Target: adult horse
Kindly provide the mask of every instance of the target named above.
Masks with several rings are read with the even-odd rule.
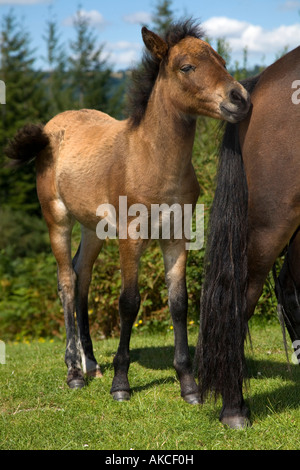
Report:
[[[222,395],[224,404],[219,420],[235,429],[249,424],[248,411],[243,399],[242,388],[245,367],[244,352],[244,342],[247,332],[247,325],[261,294],[266,277],[283,249],[288,246],[287,255],[276,285],[276,291],[285,322],[294,346],[298,347],[300,336],[300,234],[297,230],[300,224],[300,130],[300,108],[296,86],[300,77],[300,46],[277,61],[258,76],[242,82],[251,94],[252,107],[246,119],[238,124],[227,124],[220,152],[217,187],[211,215],[207,255],[207,265],[201,303],[201,323],[197,353],[199,365],[199,381],[202,398],[206,396],[209,390]]]
[[[135,80],[128,98],[131,104],[130,117],[123,121],[118,121],[107,115],[94,110],[67,111],[54,117],[45,127],[29,126],[19,132],[7,151],[7,156],[22,163],[36,157],[37,189],[43,213],[48,226],[52,249],[58,265],[58,288],[64,311],[67,341],[65,360],[68,369],[67,382],[70,387],[79,388],[85,384],[84,373],[100,377],[101,371],[94,356],[88,321],[88,293],[93,265],[104,241],[97,237],[96,230],[99,220],[97,209],[99,205],[106,204],[115,209],[119,238],[122,286],[119,302],[121,329],[119,347],[113,362],[115,371],[111,392],[116,401],[130,399],[130,389],[127,374],[129,366],[129,344],[132,326],[139,309],[138,268],[140,256],[148,244],[148,236],[133,237],[127,236],[127,227],[120,226],[119,196],[126,196],[128,207],[138,203],[146,208],[150,218],[152,204],[181,205],[189,204],[195,207],[200,190],[191,161],[197,115],[205,115],[234,122],[245,117],[250,105],[248,92],[227,73],[224,60],[202,39],[202,30],[192,21],[185,21],[172,26],[164,39],[144,27],[141,32],[147,49],[142,67],[135,75]],[[174,326],[175,340],[174,365],[180,380],[182,395],[187,402],[198,403],[198,390],[194,378],[188,351],[186,320],[187,310],[187,296],[185,278],[186,257],[185,238],[171,237],[160,241],[164,257],[166,281],[168,286],[169,304]],[[70,245],[72,228],[76,219],[82,226],[81,244],[72,262]],[[76,334],[74,313],[76,309],[78,340]]]

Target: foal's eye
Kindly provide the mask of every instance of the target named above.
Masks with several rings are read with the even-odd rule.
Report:
[[[192,65],[188,64],[184,64],[186,65],[183,65],[180,69],[181,72],[186,73],[190,72],[191,71],[195,71],[196,67]]]

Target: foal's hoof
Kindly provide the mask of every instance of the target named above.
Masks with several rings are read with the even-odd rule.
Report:
[[[127,401],[131,400],[130,399],[130,392],[126,391],[114,391],[116,392],[111,392],[113,399],[120,402]]]
[[[191,394],[185,395],[183,398],[187,403],[193,405],[200,404],[201,402],[199,394],[195,393],[193,393]]]
[[[74,389],[80,389],[84,387],[85,385],[85,380],[82,378],[74,378],[76,379],[72,379],[66,382],[68,383],[69,388]]]
[[[222,424],[231,428],[232,429],[244,429],[251,426],[251,424],[248,418],[243,416],[229,416],[221,418],[221,422]]]
[[[85,380],[82,371],[75,369],[71,369],[68,374],[67,379],[67,385],[72,389],[80,389],[84,387],[85,385]]]

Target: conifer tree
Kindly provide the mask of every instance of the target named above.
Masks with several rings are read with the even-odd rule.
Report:
[[[42,122],[47,110],[47,102],[44,92],[42,74],[34,70],[34,52],[31,48],[30,36],[16,18],[12,9],[8,14],[3,17],[1,27],[0,72],[0,79],[6,83],[6,105],[1,105],[0,136],[0,205],[8,204],[14,209],[38,210],[38,204],[35,187],[35,176],[32,167],[27,167],[17,172],[8,171],[2,168],[4,159],[3,154],[3,149],[9,139],[15,134],[18,129],[28,122]]]
[[[152,15],[153,31],[162,36],[174,20],[174,13],[171,7],[172,5],[172,0],[158,0],[155,6],[154,14]]]
[[[48,118],[49,119],[60,112],[72,108],[71,91],[67,81],[67,69],[66,65],[67,61],[64,45],[60,43],[59,37],[58,24],[54,16],[51,15],[46,24],[46,32],[43,38],[46,42],[47,54],[44,59],[46,64],[46,71],[45,84],[47,91],[49,103]]]
[[[74,20],[74,26],[76,34],[75,40],[70,42],[71,55],[69,58],[69,68],[70,82],[73,92],[73,108],[79,109],[83,107],[97,109],[105,112],[109,112],[109,84],[111,71],[106,62],[102,57],[103,53],[103,45],[95,46],[99,41],[90,24],[89,19],[85,16],[81,10],[78,10]]]

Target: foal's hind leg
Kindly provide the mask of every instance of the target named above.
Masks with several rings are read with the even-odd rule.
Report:
[[[161,240],[160,244],[163,252],[165,268],[165,274],[169,298],[169,306],[173,322],[175,341],[174,367],[179,377],[181,389],[181,395],[185,401],[191,404],[196,404],[200,402],[198,388],[195,381],[188,347],[187,328],[187,321],[188,299],[186,285],[186,268],[187,252],[185,246],[185,240]]]
[[[111,391],[113,398],[118,401],[130,400],[130,388],[127,374],[130,365],[129,346],[132,328],[135,319],[138,313],[140,304],[140,296],[138,286],[138,266],[141,255],[147,243],[140,240],[130,240],[120,240],[119,244],[122,279],[122,288],[119,301],[120,326],[121,326],[119,346],[113,362],[115,371]]]
[[[73,260],[74,269],[77,275],[76,292],[76,311],[78,334],[78,343],[81,355],[81,360],[83,372],[89,376],[96,377],[103,377],[100,368],[94,356],[92,342],[89,329],[88,308],[88,295],[92,274],[93,266],[104,242],[97,237],[96,232],[82,227],[82,236],[80,246]]]
[[[84,377],[81,368],[80,356],[77,344],[75,322],[74,313],[75,315],[75,299],[76,277],[72,264],[71,251],[71,235],[73,222],[66,212],[62,215],[62,205],[60,208],[59,218],[54,211],[50,216],[50,211],[47,212],[45,217],[48,225],[52,250],[57,262],[58,272],[58,292],[63,306],[66,332],[66,343],[65,362],[68,369],[67,382],[70,388],[80,388],[84,386]]]

